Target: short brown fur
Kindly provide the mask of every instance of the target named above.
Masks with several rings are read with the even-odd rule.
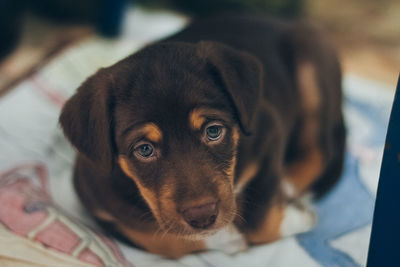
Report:
[[[132,229],[123,225],[117,225],[117,226],[121,231],[124,234],[134,242],[141,245],[149,252],[157,254],[166,255],[170,258],[179,258],[189,253],[192,253],[198,251],[204,251],[206,248],[204,241],[200,240],[189,240],[173,235],[166,233],[146,233]]]
[[[245,236],[250,244],[268,243],[281,237],[280,226],[288,203],[309,192],[320,198],[339,180],[343,164],[345,141],[345,130],[342,113],[341,71],[335,52],[321,34],[306,25],[255,16],[224,16],[222,17],[196,20],[181,32],[147,47],[109,67],[101,69],[81,85],[62,110],[60,122],[66,136],[78,151],[74,175],[75,188],[84,205],[94,217],[111,224],[121,233],[133,242],[151,252],[173,258],[206,249],[204,239],[230,224],[234,224]],[[286,195],[282,186],[286,180],[295,188],[295,196]]]
[[[150,207],[154,210],[156,210],[157,204],[157,198],[153,192],[142,185],[140,181],[137,177],[132,171],[129,166],[128,160],[123,156],[118,157],[118,162],[121,168],[126,175],[132,179],[133,179],[137,186],[139,190],[139,191]]]
[[[244,234],[249,244],[262,244],[271,242],[277,240],[281,237],[280,234],[280,227],[284,217],[284,211],[285,205],[280,201],[276,201],[269,210],[265,217],[262,220],[258,228],[249,230],[250,231]]]
[[[298,81],[299,91],[301,95],[301,104],[304,110],[303,125],[299,135],[299,140],[297,145],[302,152],[297,160],[287,166],[286,171],[287,180],[294,186],[295,196],[300,196],[309,188],[312,183],[320,177],[324,169],[324,163],[323,154],[319,146],[320,127],[319,116],[321,109],[321,102],[320,89],[318,85],[318,79],[316,75],[315,66],[310,62],[301,62],[298,66],[297,79]]]

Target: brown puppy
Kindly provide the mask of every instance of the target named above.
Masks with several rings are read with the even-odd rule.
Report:
[[[332,49],[320,36],[305,26],[279,22],[263,18],[233,17],[197,21],[175,36],[147,47],[110,67],[102,69],[83,83],[74,96],[65,104],[60,119],[65,135],[78,150],[74,178],[77,192],[90,213],[99,219],[113,224],[117,230],[136,244],[152,252],[171,257],[178,257],[191,252],[206,249],[204,238],[233,223],[244,235],[249,244],[270,242],[282,236],[282,225],[288,204],[308,191],[318,197],[324,194],[338,179],[342,170],[345,136],[341,108],[341,76],[339,64]]]

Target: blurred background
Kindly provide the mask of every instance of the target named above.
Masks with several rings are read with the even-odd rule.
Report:
[[[126,19],[135,15],[135,9],[139,8],[145,12],[170,12],[185,20],[201,16],[214,15],[223,12],[254,13],[263,13],[285,18],[305,20],[326,31],[338,49],[345,72],[355,74],[395,86],[400,68],[400,0],[338,0],[334,1],[322,0],[204,0],[200,1],[178,0],[0,0],[0,95],[10,90],[22,81],[37,71],[68,47],[75,45],[89,36],[100,35],[109,38],[119,38],[127,33],[123,31],[127,24],[134,23],[135,19]]]

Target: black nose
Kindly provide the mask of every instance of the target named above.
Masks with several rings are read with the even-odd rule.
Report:
[[[210,204],[205,204],[200,206],[190,207],[184,210],[183,210],[182,214],[184,219],[188,224],[194,228],[204,229],[209,227],[214,224],[217,218],[218,214],[218,208],[216,203],[208,203]]]

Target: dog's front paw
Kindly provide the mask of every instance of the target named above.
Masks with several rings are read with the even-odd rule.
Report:
[[[316,225],[317,219],[315,212],[310,200],[310,197],[306,195],[299,200],[296,201],[287,205],[284,211],[284,216],[280,228],[281,237],[285,237],[305,232],[309,231]]]
[[[228,254],[232,254],[244,251],[248,248],[246,240],[242,234],[238,230],[235,226],[232,224],[219,231],[215,234],[211,236],[206,238],[206,245],[207,249],[213,249],[217,250],[222,251]]]

